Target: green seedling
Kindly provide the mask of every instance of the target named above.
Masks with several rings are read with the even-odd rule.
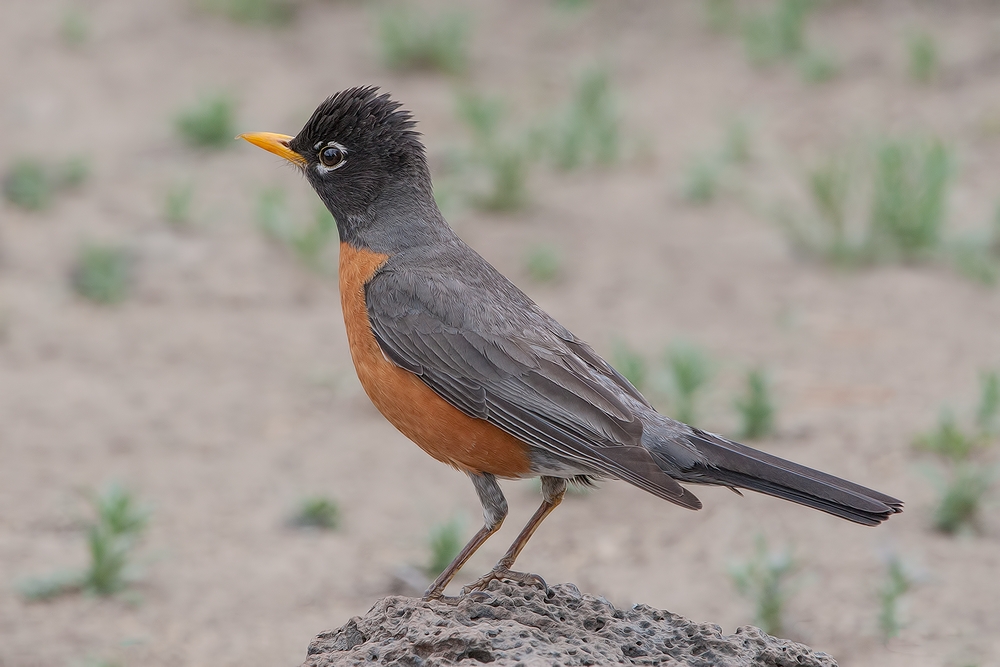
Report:
[[[648,366],[646,361],[640,353],[634,349],[623,340],[617,338],[613,345],[611,358],[613,367],[630,382],[633,386],[642,391],[646,385],[648,378]]]
[[[893,556],[887,561],[886,576],[879,590],[879,608],[878,625],[883,641],[887,642],[898,635],[903,626],[901,606],[901,599],[916,583],[915,577],[898,557]]]
[[[554,247],[547,245],[539,245],[532,248],[527,254],[525,261],[525,268],[530,279],[536,283],[547,283],[552,282],[558,278],[561,270],[561,260],[558,252]]]
[[[21,586],[21,593],[30,599],[43,599],[74,592],[82,592],[105,596],[117,593],[125,589],[135,576],[130,564],[133,549],[147,526],[149,514],[147,509],[140,506],[130,492],[116,485],[111,485],[103,494],[92,496],[91,501],[96,515],[95,519],[87,528],[87,543],[90,562],[86,569],[79,572],[60,573],[39,579],[30,580]]]
[[[726,162],[733,164],[745,164],[751,161],[752,155],[750,126],[744,119],[735,119],[728,124],[726,131],[722,156]]]
[[[4,196],[11,203],[23,209],[36,211],[48,208],[57,193],[79,187],[86,180],[89,171],[86,160],[81,157],[75,157],[57,165],[47,164],[31,158],[22,158],[15,161],[5,177],[3,183]]]
[[[571,12],[580,11],[590,6],[592,0],[554,0],[554,6],[558,9]]]
[[[164,217],[169,224],[178,228],[188,226],[191,221],[191,211],[194,192],[193,183],[171,185],[167,191],[164,201]]]
[[[991,250],[990,245],[985,245],[978,241],[969,239],[952,243],[948,249],[950,258],[954,268],[960,275],[985,286],[994,286],[1000,278],[1000,264],[997,257]]]
[[[804,180],[810,203],[811,212],[800,217],[783,210],[777,220],[788,236],[793,246],[804,253],[843,266],[855,266],[867,261],[870,254],[863,234],[850,233],[848,219],[851,212],[851,195],[857,175],[857,166],[844,155],[837,154],[828,157],[806,173]]]
[[[990,238],[988,244],[988,249],[992,257],[996,259],[1000,259],[1000,204],[998,204],[995,210],[990,231]]]
[[[5,197],[10,203],[27,210],[41,210],[50,206],[53,196],[54,184],[47,168],[41,163],[33,159],[23,158],[14,163],[5,177],[3,187]]]
[[[890,140],[882,143],[876,151],[869,233],[871,245],[877,253],[909,260],[924,258],[939,245],[946,212],[946,205],[950,176],[950,158],[947,149],[939,142],[926,143],[901,140]]]
[[[277,188],[266,190],[260,193],[257,206],[257,223],[262,232],[271,240],[289,249],[303,265],[312,270],[321,271],[325,268],[322,261],[324,251],[337,233],[336,221],[324,206],[317,207],[312,223],[304,226],[293,223],[284,190]]]
[[[235,114],[236,106],[232,98],[224,93],[204,97],[193,106],[181,112],[176,119],[176,128],[185,142],[192,146],[219,149],[232,145],[236,130]]]
[[[338,528],[340,524],[340,509],[336,502],[329,498],[321,496],[310,496],[302,500],[298,509],[292,519],[292,523],[297,526],[332,530]]]
[[[319,206],[316,210],[312,224],[299,229],[290,236],[288,240],[294,252],[300,261],[308,268],[319,271],[323,270],[322,256],[330,241],[336,237],[337,231],[335,219],[324,206]]]
[[[702,5],[706,23],[711,30],[721,33],[733,31],[738,25],[739,21],[739,16],[736,5],[736,0],[703,0]]]
[[[91,33],[89,20],[86,14],[78,7],[72,7],[65,11],[62,18],[59,29],[59,34],[64,43],[71,48],[80,48],[88,41]]]
[[[793,592],[792,578],[798,567],[793,558],[790,550],[779,552],[769,552],[766,540],[763,536],[757,536],[754,555],[745,562],[731,566],[729,572],[734,585],[742,596],[752,602],[754,609],[754,623],[770,635],[780,636],[785,632],[785,611],[789,600]]]
[[[946,410],[940,415],[938,423],[935,429],[916,438],[914,443],[917,448],[933,453],[945,459],[956,463],[968,460],[981,443],[975,436],[967,434],[961,429],[952,413]]]
[[[698,395],[702,392],[710,377],[709,363],[705,356],[696,348],[686,345],[675,345],[667,352],[666,361],[670,373],[674,395],[674,418],[689,425],[694,425],[697,420],[697,413],[696,404]]]
[[[72,284],[79,295],[95,303],[102,304],[114,304],[122,301],[127,297],[131,284],[131,259],[127,250],[116,246],[86,244],[79,251],[75,267],[72,273]]]
[[[528,148],[530,144],[529,137],[515,138],[502,129],[503,107],[499,100],[469,94],[458,97],[458,115],[472,135],[472,147],[465,160],[477,173],[482,174],[487,182],[485,192],[479,192],[473,196],[473,201],[477,206],[486,210],[507,211],[523,207],[528,202],[527,181],[534,156]]]
[[[746,387],[746,393],[735,401],[735,405],[740,415],[741,420],[740,437],[750,440],[760,439],[770,434],[774,428],[774,416],[775,410],[767,378],[764,372],[759,369],[753,369],[747,374]]]
[[[986,436],[995,436],[1000,434],[1000,374],[996,370],[981,374],[981,388],[980,399],[976,414],[976,424],[980,432]]]
[[[747,17],[743,23],[744,43],[748,59],[755,65],[761,66],[770,64],[780,59],[786,59],[800,54],[805,48],[805,22],[813,3],[809,0],[778,0],[770,12],[757,13]]]
[[[815,214],[796,218],[785,212],[779,220],[795,246],[830,262],[847,266],[867,265],[879,260],[916,261],[940,256],[951,172],[949,152],[940,142],[897,139],[888,139],[877,143],[869,163],[843,156],[832,156],[808,174],[806,183]],[[859,190],[856,183],[868,179],[870,197],[866,224],[851,195]]]
[[[203,0],[205,9],[224,16],[234,22],[249,25],[280,27],[288,25],[295,17],[298,4],[292,0]]]
[[[595,68],[585,71],[579,82],[569,107],[558,119],[547,135],[554,164],[560,169],[572,170],[590,163],[609,165],[618,160],[620,152],[620,123],[608,72],[602,68]]]
[[[939,66],[939,59],[937,46],[933,37],[926,33],[920,32],[909,35],[906,41],[906,45],[908,56],[908,65],[910,77],[916,82],[925,84],[930,82],[936,77]]]
[[[719,193],[722,177],[722,166],[716,158],[702,156],[690,162],[684,172],[681,193],[684,199],[694,204],[704,205],[714,201]]]
[[[465,15],[449,11],[433,17],[402,6],[383,13],[380,20],[380,41],[384,61],[389,68],[399,70],[434,70],[452,74],[462,72],[466,67],[467,61],[468,21]]]
[[[436,577],[451,563],[461,550],[463,543],[461,538],[462,532],[462,523],[457,518],[446,523],[436,526],[431,532],[428,542],[430,553],[429,561],[425,569],[426,574],[432,578]]]
[[[106,489],[104,493],[92,496],[91,501],[97,515],[97,524],[113,538],[123,538],[132,539],[138,537],[147,527],[149,516],[148,508],[141,506],[130,492],[119,485],[113,484]]]
[[[258,228],[272,241],[284,243],[290,232],[291,223],[286,194],[281,188],[270,188],[260,192],[257,199],[256,218]]]
[[[90,170],[88,162],[84,157],[77,156],[69,159],[56,167],[55,172],[54,180],[58,189],[71,189],[80,187],[89,177]]]
[[[750,126],[742,118],[730,121],[726,129],[721,149],[715,154],[697,156],[688,163],[682,176],[681,187],[681,194],[684,199],[695,204],[706,204],[716,199],[723,185],[727,169],[733,166],[746,165],[752,158]]]
[[[955,534],[965,529],[975,529],[982,501],[992,487],[994,480],[994,471],[969,463],[961,463],[950,472],[948,480],[941,486],[939,500],[933,516],[933,525],[938,531],[948,534]]]
[[[816,84],[828,81],[836,77],[840,69],[836,58],[831,52],[816,50],[810,50],[798,58],[797,64],[801,78],[807,83]]]

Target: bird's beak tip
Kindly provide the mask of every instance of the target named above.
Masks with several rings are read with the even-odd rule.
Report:
[[[295,138],[291,136],[267,132],[256,132],[252,133],[244,133],[237,136],[236,139],[242,139],[261,148],[277,155],[301,167],[305,167],[306,163],[306,158],[289,148],[289,141]]]

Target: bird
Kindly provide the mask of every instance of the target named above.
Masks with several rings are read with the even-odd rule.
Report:
[[[717,486],[754,491],[809,507],[863,525],[874,526],[904,509],[900,500],[852,482],[777,457],[662,415],[630,382],[590,347],[548,314],[452,231],[435,202],[426,152],[412,114],[379,87],[363,86],[339,91],[321,103],[295,137],[263,131],[237,136],[290,162],[300,170],[335,219],[339,237],[339,291],[350,351],[361,385],[382,416],[429,455],[469,476],[483,509],[484,524],[423,594],[425,600],[443,599],[446,586],[481,545],[500,528],[509,510],[498,479],[540,478],[542,503],[493,569],[461,590],[462,596],[484,590],[494,579],[547,587],[539,575],[512,570],[515,560],[542,521],[560,504],[569,483],[590,484],[599,479],[619,479],[681,507],[697,511],[703,504],[684,484]]]

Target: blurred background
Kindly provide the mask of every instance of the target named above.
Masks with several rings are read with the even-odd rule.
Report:
[[[713,0],[651,3],[572,0],[399,3],[325,0],[4,0],[0,19],[0,665],[296,665],[314,634],[339,626],[388,593],[416,594],[481,524],[479,505],[468,479],[425,455],[384,421],[360,390],[347,350],[336,282],[337,229],[297,171],[233,137],[244,130],[295,134],[320,100],[345,87],[377,83],[416,114],[427,145],[440,207],[461,235],[565,325],[596,347],[668,414],[905,499],[906,513],[873,530],[769,498],[696,488],[706,508],[688,513],[620,482],[572,493],[535,535],[517,565],[624,606],[641,602],[732,630],[748,622],[831,653],[845,665],[987,666],[1000,664],[1000,529],[995,486],[1000,405],[1000,3],[987,0]],[[489,569],[539,502],[536,481],[505,483],[512,510],[506,526],[469,563],[452,589]]]

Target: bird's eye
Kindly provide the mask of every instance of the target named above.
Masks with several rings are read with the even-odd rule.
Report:
[[[346,155],[344,149],[338,146],[331,145],[321,149],[319,153],[319,160],[325,167],[333,169],[342,165],[346,159]]]

